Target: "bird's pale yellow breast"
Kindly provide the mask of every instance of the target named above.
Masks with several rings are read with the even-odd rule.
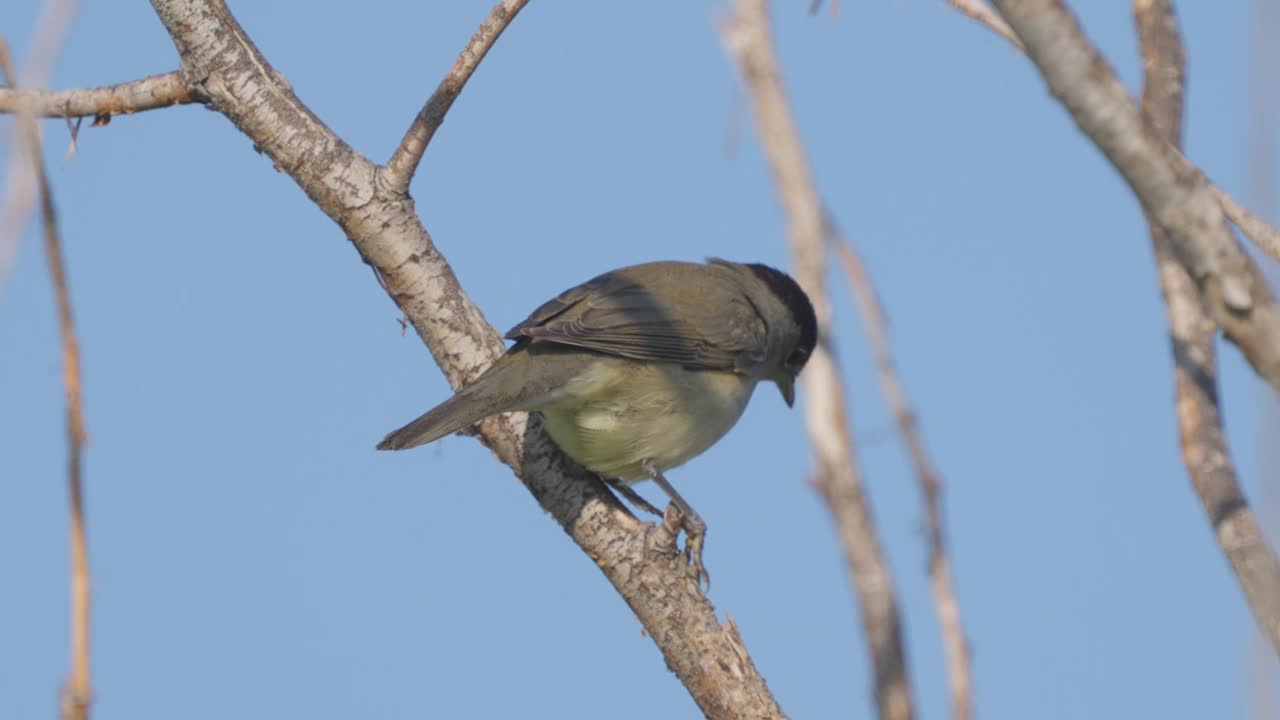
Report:
[[[688,370],[670,363],[641,363],[615,358],[602,358],[588,372],[566,385],[552,402],[542,407],[546,428],[557,444],[580,464],[604,476],[633,482],[648,477],[641,464],[649,459],[660,472],[680,465],[709,448],[734,426],[745,408],[756,383],[752,379],[730,372]]]

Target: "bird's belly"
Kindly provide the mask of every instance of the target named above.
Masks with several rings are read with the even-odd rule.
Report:
[[[603,476],[633,482],[649,477],[643,466],[649,460],[659,472],[671,469],[702,453],[727,433],[739,419],[754,388],[755,381],[733,373],[687,370],[676,365],[636,365],[624,374],[611,374],[607,387],[592,387],[591,392],[573,393],[579,397],[542,408],[547,431],[559,446],[579,463]]]

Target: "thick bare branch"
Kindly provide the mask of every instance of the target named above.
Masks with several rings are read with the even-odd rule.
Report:
[[[929,552],[929,574],[947,662],[953,719],[971,720],[974,715],[971,663],[947,550],[942,505],[942,481],[931,461],[894,361],[883,309],[862,261],[848,240],[833,226],[830,230],[845,273],[854,292],[865,332],[874,353],[881,387],[917,476],[925,506],[925,521]]]
[[[863,624],[873,661],[876,703],[881,720],[905,720],[913,715],[899,613],[891,576],[877,537],[872,513],[862,488],[843,401],[845,391],[832,353],[830,300],[825,285],[825,217],[800,138],[792,120],[776,58],[765,0],[734,0],[734,15],[723,29],[725,46],[739,67],[752,100],[757,130],[787,217],[796,278],[810,296],[818,316],[820,340],[803,375],[807,425],[818,464],[817,483],[837,524],[850,573],[861,603]]]
[[[40,117],[102,117],[139,112],[193,102],[175,71],[115,85],[93,88],[68,89],[57,91],[25,90],[13,88],[0,88],[0,114],[24,112]]]
[[[481,61],[506,28],[529,0],[502,0],[493,9],[488,17],[476,31],[454,64],[419,112],[385,167],[385,175],[392,188],[402,193],[407,193],[409,185],[427,147],[448,111]]]
[[[1020,51],[1025,52],[1022,43],[1003,19],[982,0],[947,0],[951,6],[970,18],[985,26],[1002,37]]]
[[[1204,175],[1164,139],[1135,103],[1110,66],[1088,40],[1074,17],[1059,0],[992,0],[995,6],[1023,42],[1051,91],[1126,180],[1150,216],[1165,232],[1175,256],[1187,267],[1211,315],[1226,337],[1238,346],[1258,374],[1280,392],[1280,308],[1259,269],[1235,239],[1228,226],[1223,210]]]
[[[388,293],[412,323],[454,388],[477,375],[504,351],[503,342],[465,292],[416,214],[412,198],[377,180],[378,167],[344,143],[302,104],[254,46],[222,2],[215,0],[153,0],[153,4],[173,39],[181,59],[180,74],[191,95],[225,115],[340,226],[363,257],[381,275]],[[710,604],[675,553],[673,536],[630,515],[595,477],[571,463],[545,435],[537,421],[520,412],[491,418],[480,424],[478,438],[523,481],[542,507],[549,512],[616,587],[706,716],[713,718],[777,718],[783,716],[732,626],[720,625]]]
[[[1241,489],[1226,442],[1219,409],[1212,320],[1205,312],[1195,285],[1187,270],[1173,255],[1168,238],[1160,226],[1149,216],[1150,232],[1169,324],[1174,363],[1176,411],[1184,462],[1220,544],[1238,579],[1260,628],[1280,653],[1280,564],[1266,542]],[[1185,56],[1172,6],[1167,0],[1133,0],[1133,7],[1144,61],[1145,77],[1142,101],[1144,109],[1162,138],[1174,146],[1181,146]]]

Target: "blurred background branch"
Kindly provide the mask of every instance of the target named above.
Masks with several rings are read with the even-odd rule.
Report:
[[[877,535],[872,509],[864,492],[844,404],[845,390],[834,356],[831,303],[826,286],[826,218],[784,90],[765,0],[734,0],[733,15],[722,27],[723,41],[731,58],[735,61],[752,102],[756,129],[786,217],[795,277],[812,299],[819,322],[819,341],[802,376],[807,427],[818,468],[815,481],[835,521],[848,568],[860,602],[863,627],[873,665],[876,708],[881,720],[906,720],[914,715],[899,608],[890,571]]]
[[[60,704],[62,720],[87,720],[92,699],[90,668],[90,615],[92,603],[83,493],[82,464],[86,433],[82,402],[80,355],[75,329],[69,285],[52,191],[43,159],[39,128],[32,114],[21,112],[15,118],[15,135],[21,143],[14,157],[20,158],[25,150],[28,155],[39,202],[45,254],[52,287],[54,291],[61,345],[67,438],[67,475],[70,563],[70,670],[61,688]],[[5,40],[0,37],[0,74],[9,87],[17,87],[18,78]],[[42,48],[36,57],[44,57],[51,63],[61,38],[57,33],[45,39],[54,49]],[[55,23],[53,27],[65,29],[65,23]],[[69,16],[71,8],[63,8]]]
[[[864,264],[852,244],[832,221],[830,229],[830,237],[855,297],[865,333],[875,359],[880,386],[895,423],[899,436],[914,469],[924,502],[925,531],[928,551],[928,571],[946,659],[953,719],[970,720],[974,717],[973,681],[969,648],[962,620],[947,546],[942,497],[942,480],[929,457],[916,415],[912,409],[895,363],[884,310]]]

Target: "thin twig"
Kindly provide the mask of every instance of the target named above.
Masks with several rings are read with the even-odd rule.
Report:
[[[826,500],[838,528],[851,577],[861,603],[862,620],[874,667],[875,701],[881,720],[906,720],[913,715],[900,615],[890,572],[879,543],[870,506],[863,490],[844,405],[845,390],[832,353],[830,300],[825,285],[826,251],[826,221],[806,156],[787,103],[774,48],[766,0],[734,0],[734,16],[727,21],[722,31],[725,47],[738,66],[752,101],[757,131],[786,215],[796,278],[808,293],[818,315],[820,340],[809,361],[803,377],[807,426],[818,464],[817,485]]]
[[[861,259],[843,233],[832,222],[830,232],[847,278],[854,292],[865,333],[875,356],[881,388],[896,423],[899,435],[908,452],[920,485],[924,501],[929,560],[929,573],[946,656],[953,717],[957,720],[972,720],[974,711],[971,664],[948,554],[942,507],[942,481],[931,461],[895,364],[882,306]]]
[[[1149,216],[1149,224],[1169,326],[1174,363],[1176,414],[1184,462],[1222,549],[1235,572],[1259,626],[1280,653],[1280,563],[1265,541],[1240,485],[1226,441],[1219,408],[1212,319],[1205,313],[1194,282],[1183,265],[1175,258],[1164,230]],[[1164,140],[1176,146],[1181,144],[1185,69],[1185,54],[1172,5],[1166,0],[1132,0],[1145,69],[1142,106]]]
[[[65,720],[87,720],[92,697],[89,659],[91,592],[84,514],[82,479],[82,454],[86,436],[82,404],[80,360],[67,277],[62,254],[56,210],[42,155],[39,134],[34,118],[22,113],[17,119],[27,149],[30,154],[40,202],[45,252],[55,296],[62,350],[64,388],[66,396],[67,449],[71,569],[70,583],[71,669],[61,691],[61,717]],[[4,41],[0,39],[0,69],[9,85],[15,85],[17,77]]]
[[[947,0],[951,6],[968,17],[985,26],[1005,39],[1021,52],[1026,52],[1022,42],[1004,20],[991,8],[981,0]]]
[[[0,88],[0,114],[24,112],[40,117],[108,117],[113,115],[134,113],[194,102],[181,81],[177,72],[169,72],[115,85],[91,88],[66,89],[55,91]]]
[[[419,112],[385,167],[385,174],[392,188],[402,193],[406,192],[426,149],[450,108],[479,64],[506,28],[529,0],[501,0],[476,31],[451,68]]]
[[[1226,215],[1256,246],[1276,261],[1280,261],[1280,232],[1260,217],[1253,213],[1215,184],[1211,189],[1221,204]]]
[[[90,632],[91,590],[83,498],[82,457],[86,436],[82,405],[80,362],[67,280],[61,250],[54,204],[42,160],[36,160],[39,165],[39,182],[46,255],[56,295],[62,348],[67,409],[68,449],[68,480],[71,568],[71,670],[62,692],[62,713],[64,720],[86,720],[92,697],[90,670]],[[32,151],[38,155],[40,146],[32,144]]]
[[[62,690],[62,716],[64,720],[87,720],[92,699],[90,668],[90,629],[91,593],[82,482],[82,456],[86,435],[82,404],[80,359],[65,268],[63,261],[54,203],[37,141],[33,136],[31,150],[36,159],[45,249],[56,298],[63,357],[68,439],[68,477],[71,571],[71,670]]]

